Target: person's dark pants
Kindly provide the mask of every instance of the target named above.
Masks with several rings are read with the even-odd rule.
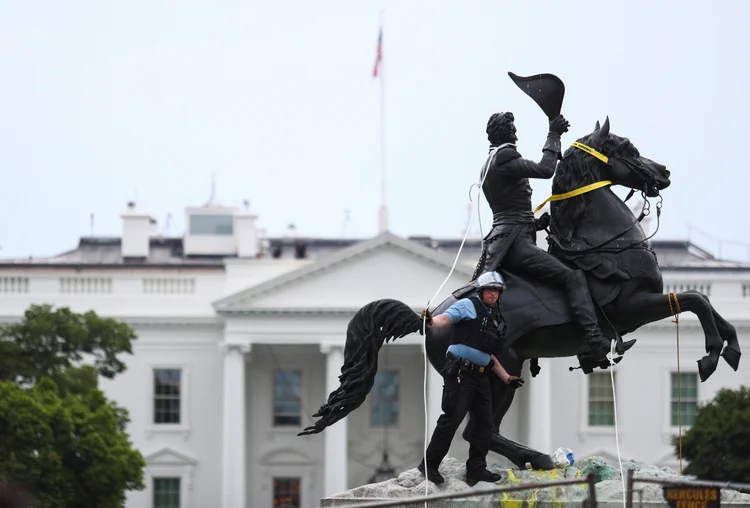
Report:
[[[461,380],[459,384],[457,375],[445,374],[442,401],[442,409],[443,413],[438,420],[429,445],[426,451],[426,468],[437,470],[441,462],[448,452],[452,441],[458,428],[470,410],[477,423],[469,438],[469,457],[466,463],[467,476],[476,474],[486,469],[486,457],[488,453],[492,435],[492,413],[490,384],[487,370],[483,373],[464,371],[461,375]]]

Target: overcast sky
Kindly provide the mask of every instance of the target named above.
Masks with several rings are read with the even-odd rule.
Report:
[[[522,155],[539,159],[548,124],[541,110],[508,79],[508,70],[524,76],[551,71],[567,84],[563,110],[572,128],[563,138],[565,148],[609,114],[613,132],[630,138],[643,154],[664,164],[672,171],[673,185],[664,192],[664,213],[658,239],[685,239],[690,225],[723,240],[750,243],[747,219],[748,169],[750,3],[744,0],[568,2],[366,0],[254,2],[223,0],[36,1],[1,0],[0,9],[0,170],[3,176],[0,192],[0,257],[49,255],[76,246],[79,236],[90,234],[90,214],[95,214],[95,235],[119,235],[125,202],[133,199],[163,225],[169,212],[173,217],[170,234],[182,235],[185,206],[204,205],[210,196],[212,173],[216,172],[216,200],[234,206],[247,199],[270,235],[279,235],[290,222],[305,236],[340,236],[346,209],[352,210],[344,234],[364,238],[376,234],[380,189],[380,83],[372,78],[380,8],[385,7],[384,41],[386,162],[391,230],[398,235],[462,236],[466,224],[468,193],[487,154],[486,121],[492,112],[510,110],[516,114]],[[750,247],[725,243],[724,255],[747,260]],[[552,181],[533,181],[535,205],[548,196]],[[692,239],[716,253],[718,242],[695,232]],[[491,217],[485,204],[483,214],[485,229]]]

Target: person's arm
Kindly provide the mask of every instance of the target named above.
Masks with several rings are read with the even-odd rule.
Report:
[[[553,177],[556,168],[558,151],[549,148],[550,145],[560,147],[560,136],[550,132],[543,149],[543,155],[541,159],[538,163],[529,159],[519,158],[511,160],[503,165],[502,172],[505,175],[510,175],[519,177],[543,179],[549,179]]]
[[[444,314],[440,314],[432,318],[432,320],[429,326],[433,328],[440,328],[449,326],[453,323],[451,319],[448,315]]]
[[[507,385],[513,384],[514,389],[519,387],[523,385],[524,381],[521,377],[513,376],[509,375],[497,359],[494,354],[491,354],[491,358],[493,363],[492,367],[492,371]]]
[[[556,168],[558,157],[561,153],[561,135],[568,130],[569,124],[563,116],[561,115],[551,121],[547,138],[542,150],[543,154],[541,159],[538,163],[528,159],[520,158],[514,159],[502,165],[500,170],[502,174],[529,178],[548,179],[553,177]],[[495,169],[494,163],[490,170]]]
[[[476,317],[476,311],[473,304],[467,299],[461,299],[453,304],[443,313],[433,317],[430,317],[426,308],[423,312],[422,316],[423,320],[426,311],[428,315],[427,325],[433,328],[440,328],[448,326],[463,319],[472,319]]]

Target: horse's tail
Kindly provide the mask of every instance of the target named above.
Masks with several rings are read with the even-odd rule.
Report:
[[[339,378],[341,386],[329,395],[328,400],[313,416],[321,418],[312,426],[308,427],[297,435],[317,434],[346,416],[362,404],[373,386],[378,364],[378,354],[383,343],[420,331],[422,327],[422,318],[403,302],[391,299],[381,299],[370,303],[361,308],[353,317],[348,325],[342,372]]]

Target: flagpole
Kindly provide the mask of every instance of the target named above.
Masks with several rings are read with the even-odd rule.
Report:
[[[388,212],[386,204],[386,176],[385,153],[385,118],[384,73],[383,42],[382,38],[384,22],[384,11],[382,8],[380,11],[380,46],[379,51],[381,51],[378,73],[380,81],[380,161],[381,183],[381,202],[379,214],[379,233],[383,233],[388,231]]]

